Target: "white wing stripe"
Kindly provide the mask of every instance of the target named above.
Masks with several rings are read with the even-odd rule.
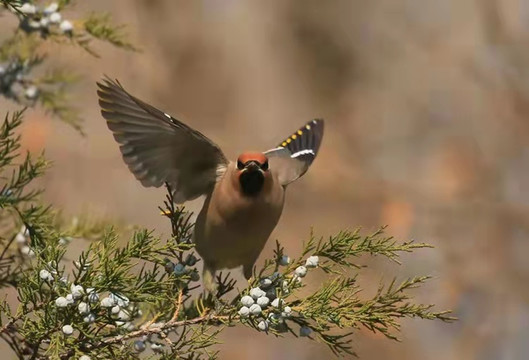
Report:
[[[291,158],[296,158],[303,155],[310,154],[315,155],[314,151],[311,149],[306,149],[299,151],[291,155]]]

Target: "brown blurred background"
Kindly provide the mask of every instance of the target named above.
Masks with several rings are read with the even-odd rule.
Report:
[[[340,229],[362,227],[367,232],[387,223],[389,233],[402,240],[413,239],[434,244],[436,248],[405,256],[401,267],[377,259],[366,272],[364,284],[375,287],[380,279],[432,273],[434,280],[416,292],[417,300],[453,309],[460,320],[454,324],[404,320],[400,344],[363,331],[356,332],[353,345],[362,359],[526,359],[529,352],[529,212],[529,3],[524,0],[431,0],[255,1],[95,0],[79,3],[72,18],[90,10],[109,10],[117,22],[127,23],[132,40],[143,49],[143,53],[129,53],[98,45],[103,59],[95,60],[77,49],[53,48],[54,62],[77,70],[86,78],[71,96],[84,113],[86,139],[67,126],[33,112],[28,118],[23,141],[33,152],[44,148],[55,164],[44,179],[47,200],[73,214],[86,211],[165,232],[170,230],[156,209],[164,197],[163,190],[143,189],[123,164],[117,146],[98,111],[94,82],[104,74],[118,78],[129,91],[207,134],[233,158],[243,149],[268,149],[312,117],[326,118],[326,134],[319,156],[306,176],[289,188],[284,215],[272,238],[280,238],[292,255],[298,252],[312,225],[317,234],[328,235]],[[302,340],[271,338],[239,327],[224,332],[221,359],[324,359],[332,357],[325,347]],[[271,255],[272,239],[263,253]],[[191,209],[198,209],[200,202],[193,202]]]

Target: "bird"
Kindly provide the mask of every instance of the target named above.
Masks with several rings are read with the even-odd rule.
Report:
[[[212,290],[216,289],[215,276],[216,270],[242,267],[244,278],[251,279],[254,265],[271,233],[279,221],[284,205],[286,187],[305,174],[318,154],[324,131],[324,119],[315,119],[308,122],[274,147],[266,151],[243,151],[235,161],[230,161],[216,144],[204,135],[168,114],[152,106],[127,92],[119,81],[106,77],[97,83],[98,100],[102,115],[118,144],[124,161],[137,180],[145,187],[159,187],[167,183],[172,191],[174,203],[179,204],[205,195],[205,200],[195,222],[193,238],[196,250],[203,260],[203,282],[206,289]]]

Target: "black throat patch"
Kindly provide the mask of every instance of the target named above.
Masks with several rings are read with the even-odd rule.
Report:
[[[256,196],[260,192],[263,187],[265,178],[263,173],[258,170],[251,170],[249,171],[245,171],[240,175],[239,180],[242,191],[245,195],[250,196]]]

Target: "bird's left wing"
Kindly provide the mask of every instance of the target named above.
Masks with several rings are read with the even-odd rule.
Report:
[[[267,151],[265,153],[269,159],[271,171],[277,174],[280,184],[285,186],[302,176],[308,169],[317,155],[323,137],[324,129],[324,123],[323,119],[314,119],[306,124],[278,145],[277,147]]]
[[[97,83],[98,87],[99,104],[101,108],[101,112],[120,147],[123,159],[136,178],[146,187],[159,187],[166,182],[170,184],[174,192],[175,202],[179,203],[196,198],[209,192],[214,186],[219,171],[227,165],[228,161],[218,146],[202,134],[167,114],[142,101],[128,93],[120,84],[109,79],[105,79],[101,83]]]

